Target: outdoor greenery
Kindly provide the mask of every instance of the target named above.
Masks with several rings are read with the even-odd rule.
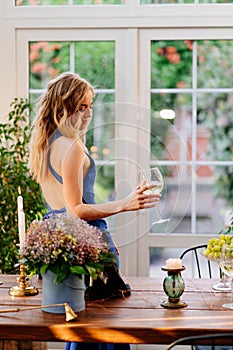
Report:
[[[220,92],[218,93],[200,93],[198,100],[198,119],[209,131],[209,159],[219,161],[228,161],[233,160],[233,102],[233,92]],[[233,46],[232,41],[206,41],[200,43],[199,54],[201,58],[199,65],[198,85],[201,87],[211,87],[228,88],[232,87],[232,83],[233,73],[231,61],[232,51]],[[233,166],[216,166],[214,169],[215,183],[214,191],[218,197],[225,198],[231,206],[233,202]]]
[[[2,273],[9,273],[18,272],[18,268],[15,266],[19,258],[18,253],[19,249],[18,244],[19,240],[18,233],[17,202],[18,190],[19,187],[24,200],[24,208],[27,228],[32,220],[41,218],[44,213],[45,209],[39,186],[32,178],[29,174],[27,166],[28,162],[28,144],[30,136],[30,120],[29,113],[30,107],[27,100],[20,98],[15,98],[11,105],[11,110],[5,123],[0,124],[0,134],[1,138],[0,153],[0,166],[1,170],[0,185],[0,239],[1,243],[0,248],[0,269]]]
[[[197,42],[197,57],[193,57],[193,42],[189,40],[184,41],[166,41],[152,42],[151,49],[151,60],[152,64],[151,77],[151,84],[152,88],[179,88],[186,89],[192,87],[192,64],[196,59],[197,73],[197,89],[214,88],[219,88],[226,89],[232,87],[233,72],[231,62],[231,55],[233,47],[232,41],[222,40],[206,40]],[[218,92],[208,93],[199,91],[197,97],[197,116],[198,126],[202,126],[209,132],[208,149],[206,154],[200,154],[201,159],[219,161],[229,161],[233,160],[233,119],[232,115],[233,105],[233,94],[230,92]],[[182,113],[186,115],[185,120],[188,121],[191,128],[192,102],[192,97],[190,93],[184,93],[174,93],[152,94],[152,109],[156,111],[163,108],[169,108],[175,110],[179,113],[179,109],[182,108]],[[230,206],[232,205],[233,191],[233,166],[214,166],[213,171],[215,182],[214,190],[217,197],[224,198]],[[171,120],[177,128],[176,120]]]
[[[29,5],[33,6],[37,5],[67,5],[69,4],[69,0],[16,0],[16,5],[19,6],[25,6]],[[124,0],[73,0],[73,5],[113,5],[124,4]]]

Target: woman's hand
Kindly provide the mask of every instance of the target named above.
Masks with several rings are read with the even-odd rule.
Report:
[[[161,196],[160,194],[156,194],[150,193],[150,189],[154,188],[153,184],[149,185],[148,186],[144,180],[140,185],[138,185],[134,191],[128,196],[123,200],[123,210],[121,211],[133,211],[137,210],[144,209],[152,208],[156,206]]]

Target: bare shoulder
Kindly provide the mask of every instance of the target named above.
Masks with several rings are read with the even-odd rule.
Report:
[[[62,163],[68,163],[73,165],[78,164],[81,162],[85,161],[86,157],[85,149],[85,145],[80,141],[75,140],[70,138],[63,137],[60,139],[62,139],[59,145],[59,150],[61,155]]]

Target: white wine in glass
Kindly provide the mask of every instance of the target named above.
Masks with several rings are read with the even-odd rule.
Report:
[[[229,277],[230,277],[231,281],[232,303],[228,303],[221,305],[225,308],[228,308],[233,309],[233,246],[224,244],[221,249],[220,258],[219,264],[221,269],[223,273]]]
[[[147,191],[149,192],[147,193],[160,194],[163,189],[164,185],[164,180],[163,176],[158,167],[157,167],[141,171],[140,174],[140,179],[141,181],[145,180],[147,185],[154,185],[154,187]],[[157,204],[156,208],[158,219],[152,223],[152,225],[162,223],[168,222],[171,219],[165,219],[161,218],[160,212]]]

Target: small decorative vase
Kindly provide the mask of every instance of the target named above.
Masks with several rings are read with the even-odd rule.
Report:
[[[161,307],[162,306],[166,308],[182,308],[187,306],[188,305],[184,302],[180,300],[180,296],[182,295],[184,291],[185,285],[184,281],[181,275],[181,271],[186,269],[185,268],[185,267],[174,269],[168,269],[164,267],[163,266],[162,270],[167,271],[168,274],[165,278],[163,282],[163,287],[164,291],[168,297],[168,300],[161,303]]]
[[[68,303],[71,308],[76,312],[80,311],[85,309],[85,297],[84,299],[85,288],[84,277],[80,278],[74,274],[70,274],[65,280],[60,283],[56,284],[55,279],[56,275],[52,271],[48,270],[42,275],[42,310],[49,313],[54,313],[65,314],[65,309],[64,305],[58,306],[52,306],[48,308],[43,308],[43,306],[54,304],[59,304]]]

